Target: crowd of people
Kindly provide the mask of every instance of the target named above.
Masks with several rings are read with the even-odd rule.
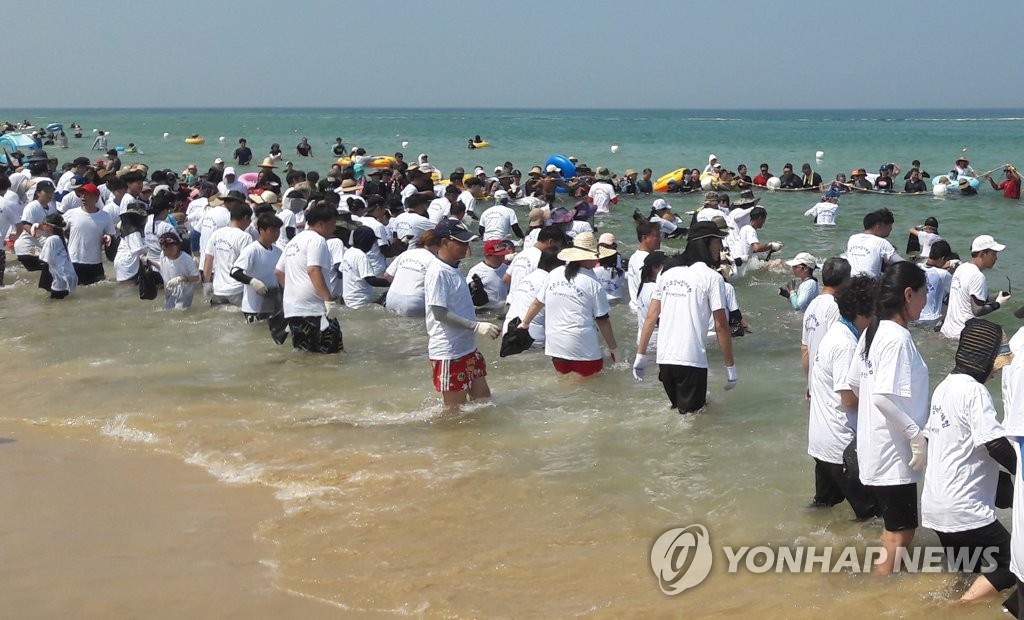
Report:
[[[671,407],[685,415],[705,408],[708,392],[708,342],[715,342],[724,361],[726,391],[739,383],[732,341],[748,332],[735,292],[748,270],[784,247],[781,242],[759,240],[769,214],[748,186],[733,201],[725,191],[707,191],[699,208],[684,221],[664,198],[655,199],[649,214],[634,213],[638,250],[626,259],[612,233],[597,234],[594,218],[615,208],[621,192],[649,193],[650,169],[617,180],[606,168],[577,165],[578,176],[566,180],[556,166],[532,166],[524,177],[509,161],[493,171],[456,169],[445,179],[424,153],[410,166],[399,152],[386,167],[373,167],[364,150],[353,146],[349,165],[336,164],[323,176],[286,165],[282,180],[273,154],[261,161],[256,182],[249,186],[219,157],[203,175],[193,163],[180,172],[121,164],[116,150],[96,162],[80,156],[61,167],[39,148],[0,175],[0,226],[23,269],[40,273],[39,284],[55,300],[107,278],[108,262],[116,282],[137,286],[145,299],[163,287],[165,309],[188,309],[199,290],[211,305],[235,306],[248,323],[266,322],[273,339],[304,351],[328,354],[343,350],[343,332],[330,306],[341,303],[354,311],[382,303],[388,311],[424,322],[434,385],[447,408],[490,395],[486,363],[476,339],[502,337],[502,355],[541,347],[557,372],[590,377],[620,358],[610,313],[617,306],[635,314],[638,328],[632,375],[643,382],[652,360]],[[844,256],[820,260],[805,251],[786,261],[794,276],[779,292],[803,319],[801,350],[809,409],[808,454],[814,459],[814,506],[829,507],[847,501],[859,519],[882,517],[885,557],[877,570],[892,572],[897,549],[908,547],[922,522],[950,549],[998,548],[995,570],[980,576],[963,596],[970,601],[1013,586],[1024,574],[1024,543],[1012,538],[995,516],[996,505],[1018,505],[1014,518],[1024,528],[1019,435],[1024,431],[1024,399],[1019,398],[1024,357],[1018,354],[1002,373],[1005,420],[1000,424],[986,383],[1008,357],[1001,327],[981,318],[1006,306],[1010,292],[989,293],[985,275],[1006,247],[985,233],[974,238],[968,259],[953,252],[933,217],[909,230],[919,244],[919,263],[902,257],[888,240],[895,218],[887,208],[865,214],[862,232],[850,236]],[[914,344],[914,329],[931,329],[959,342],[954,369],[929,397],[928,367]],[[841,190],[833,185],[807,213],[820,225],[834,225]],[[671,257],[660,250],[664,238],[686,238],[685,250]],[[467,271],[459,266],[482,240],[483,259]],[[998,501],[997,490],[1011,472],[1019,484]],[[1014,167],[1007,165],[1002,191],[1021,183]],[[242,139],[233,159],[245,166],[253,156]],[[820,177],[805,165],[804,180],[824,190]],[[1009,340],[1009,353],[1022,353],[1024,335]],[[927,176],[915,161],[907,181]],[[514,204],[530,208],[523,228]],[[772,177],[764,164],[754,186]],[[917,483],[925,486],[919,510]],[[556,201],[560,187],[571,199]],[[721,169],[712,156],[709,172]]]

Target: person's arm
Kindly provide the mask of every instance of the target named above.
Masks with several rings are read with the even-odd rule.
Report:
[[[595,319],[597,327],[609,349],[611,358],[613,362],[617,361],[616,357],[617,345],[610,319],[608,315],[604,315]]]
[[[1016,472],[1016,455],[1009,441],[1004,437],[1000,437],[984,444],[990,456],[1000,465],[1010,472]]]
[[[285,276],[284,272],[279,269],[275,269],[275,277],[280,287],[283,291],[285,284]]]
[[[812,207],[805,211],[803,215],[806,217],[810,216],[815,217],[816,217],[817,205],[813,205]]]
[[[896,429],[907,439],[911,439],[921,433],[921,429],[900,406],[897,400],[898,396],[887,394],[873,394],[871,402]]]
[[[809,349],[807,345],[803,344],[801,346],[801,360],[804,373],[805,377],[809,376]]]
[[[306,268],[312,285],[317,294],[323,301],[327,302],[331,301],[332,297],[326,283],[322,268],[318,265],[311,265]]]
[[[519,328],[522,329],[528,329],[530,323],[535,317],[544,307],[544,303],[536,299],[534,299],[526,313],[522,318]]]
[[[434,305],[429,305],[428,310],[434,319],[441,323],[474,331],[477,335],[485,335],[495,340],[500,335],[501,331],[497,326],[490,323],[467,319],[455,313],[449,311],[446,307]]]
[[[971,298],[971,308],[973,316],[978,317],[984,316],[999,309],[1003,303],[1004,303],[1010,298],[1010,294],[1000,291],[995,296],[988,300],[982,301],[972,295]]]
[[[984,178],[986,178],[994,190],[998,190],[1000,189],[999,185],[995,183],[990,174],[986,174]]]
[[[390,286],[391,280],[385,277],[369,276],[362,278],[369,284],[374,287],[383,287],[385,288]]]
[[[202,282],[207,283],[212,282],[212,274],[213,258],[212,254],[206,254],[202,270]]]
[[[515,223],[511,227],[514,234],[520,239],[524,239],[526,235],[523,232],[519,224]]]

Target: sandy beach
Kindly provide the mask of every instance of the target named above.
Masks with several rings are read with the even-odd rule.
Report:
[[[48,430],[9,424],[0,429],[0,496],[4,497],[0,520],[0,600],[5,601],[0,616],[23,618],[224,618],[339,617],[340,610],[274,589],[272,570],[260,560],[270,556],[268,545],[255,537],[260,521],[278,515],[282,508],[267,489],[252,485],[231,486],[217,482],[200,468],[185,465],[173,457],[134,450],[107,440],[85,441],[60,437]]]

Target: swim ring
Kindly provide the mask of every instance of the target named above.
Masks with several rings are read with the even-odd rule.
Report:
[[[349,157],[339,157],[337,160],[337,164],[340,166],[345,167],[352,165],[352,159]]]
[[[364,167],[369,168],[388,168],[397,163],[397,160],[391,156],[375,156],[367,162],[363,164]]]
[[[941,180],[945,179],[948,183],[941,183],[947,186],[947,191],[959,191],[958,187],[960,179],[967,179],[971,187],[976,190],[980,189],[981,184],[978,178],[966,176],[960,176],[954,180],[948,175],[940,175],[932,178],[932,183],[933,187],[940,184]]]
[[[185,138],[184,143],[192,145],[200,145],[205,144],[205,138],[199,136],[194,137]]]
[[[548,165],[554,165],[560,169],[562,178],[569,179],[577,176],[575,165],[565,156],[560,154],[555,154],[548,158],[544,165],[545,170]],[[558,187],[556,191],[562,193],[566,192],[566,188]]]
[[[486,141],[482,141],[480,142],[474,142],[472,143],[474,148],[484,148],[489,147],[492,145],[488,142]]]
[[[48,124],[45,128],[48,132],[55,133],[63,130],[63,124],[55,122]]]
[[[237,177],[238,180],[244,184],[245,184],[248,189],[253,189],[256,185],[258,178],[258,173],[254,172],[249,172],[241,175]]]
[[[653,185],[654,192],[664,192],[668,191],[669,182],[681,183],[688,171],[687,167],[681,167],[658,178]]]

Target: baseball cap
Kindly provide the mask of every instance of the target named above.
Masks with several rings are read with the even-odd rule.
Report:
[[[223,164],[224,162],[224,160],[223,159],[218,157],[212,162],[216,165],[217,164]]]
[[[514,248],[513,244],[506,240],[490,240],[485,242],[484,249],[484,254],[488,256],[503,256],[514,252]]]
[[[972,243],[971,250],[972,254],[986,250],[993,250],[997,252],[1004,250],[1006,246],[995,241],[995,239],[990,235],[982,235],[975,238]]]
[[[548,164],[544,170],[548,173],[556,172],[560,172],[559,168],[553,164]]]
[[[89,183],[84,184],[80,187],[85,193],[97,196],[99,196],[100,192],[98,188],[95,184]]]
[[[817,266],[817,262],[814,256],[806,252],[800,252],[792,259],[786,261],[786,264],[791,267],[799,265],[804,265],[813,269]]]
[[[72,161],[72,165],[77,167],[80,166],[87,166],[91,163],[88,157],[77,157]]]
[[[671,210],[669,209],[673,208],[663,199],[659,198],[653,202],[652,207],[655,211]]]
[[[86,180],[84,177],[75,175],[71,179],[69,189],[74,190],[82,188],[86,184]]]
[[[464,243],[470,243],[475,237],[465,226],[449,218],[446,218],[436,225],[433,232],[439,239],[452,239]]]

